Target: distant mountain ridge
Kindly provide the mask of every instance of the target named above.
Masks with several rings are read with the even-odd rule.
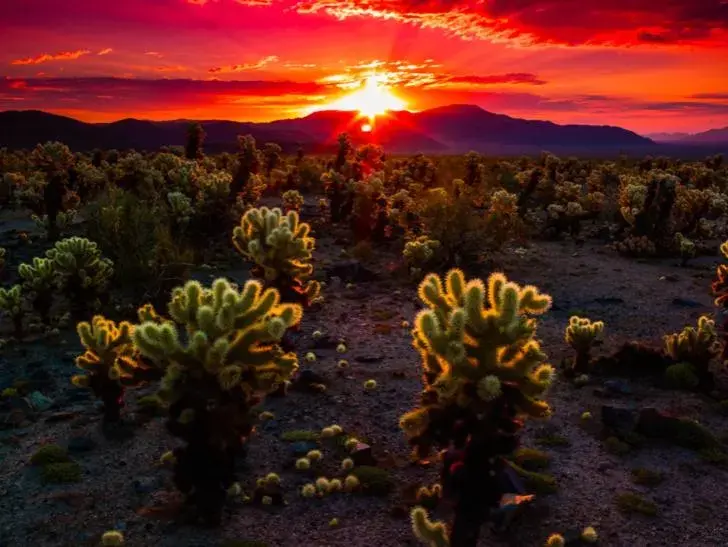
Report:
[[[492,113],[474,105],[451,105],[418,112],[391,112],[377,119],[373,133],[362,132],[363,120],[355,112],[321,111],[299,118],[260,123],[217,120],[199,120],[206,132],[205,149],[211,152],[235,149],[237,135],[252,134],[259,143],[276,142],[289,152],[301,145],[307,153],[334,150],[339,133],[347,132],[355,143],[374,142],[381,145],[390,153],[411,153],[420,152],[434,154],[461,153],[472,150],[491,154],[516,154],[537,153],[544,150],[560,153],[611,155],[623,152],[636,154],[657,152],[660,145],[631,131],[615,126],[559,125],[548,121],[528,120]],[[86,123],[70,118],[39,111],[0,111],[0,146],[14,149],[31,148],[41,141],[60,140],[75,150],[106,148],[150,150],[166,145],[184,145],[188,120],[156,121],[125,119],[110,123]]]

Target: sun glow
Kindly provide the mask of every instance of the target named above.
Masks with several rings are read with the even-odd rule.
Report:
[[[358,111],[362,117],[368,117],[372,122],[376,116],[382,115],[389,111],[404,110],[408,104],[394,95],[383,82],[383,77],[376,75],[370,75],[363,83],[359,89],[327,105],[327,109],[351,111]]]

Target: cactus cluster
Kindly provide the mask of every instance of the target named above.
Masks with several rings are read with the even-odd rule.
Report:
[[[604,331],[604,323],[601,321],[592,321],[587,318],[583,318],[576,316],[572,316],[565,331],[565,341],[575,350],[576,354],[572,365],[568,370],[569,374],[574,375],[586,374],[590,372],[590,354],[592,346],[598,337]]]
[[[546,417],[550,415],[549,406],[542,398],[554,378],[554,368],[545,363],[546,357],[535,337],[536,316],[548,311],[552,300],[532,286],[521,287],[507,280],[503,274],[495,273],[488,278],[487,288],[481,280],[466,280],[462,271],[454,269],[443,280],[435,274],[428,275],[419,286],[419,297],[427,307],[416,316],[412,342],[421,355],[424,385],[420,407],[402,416],[400,424],[420,457],[425,457],[433,446],[447,448],[443,460],[442,483],[444,495],[455,500],[456,512],[452,535],[454,544],[472,544],[473,537],[477,538],[482,518],[487,508],[497,506],[502,495],[498,480],[506,465],[505,459],[517,446],[522,417]]]
[[[72,314],[79,319],[85,318],[87,311],[92,303],[96,302],[106,294],[109,282],[113,273],[113,264],[109,259],[103,258],[97,244],[87,239],[78,237],[71,237],[58,242],[46,253],[46,257],[51,261],[56,277],[58,287],[68,295],[70,301]]]
[[[297,355],[283,352],[279,344],[288,329],[298,324],[302,316],[301,305],[281,303],[278,291],[272,288],[264,289],[260,282],[251,279],[241,290],[224,279],[217,279],[209,289],[192,280],[173,291],[168,307],[169,318],[164,317],[148,306],[139,312],[147,319],[133,329],[132,340],[142,355],[164,371],[159,395],[169,402],[168,429],[187,443],[175,451],[175,481],[178,487],[199,510],[205,520],[214,522],[219,519],[227,490],[234,482],[234,463],[252,429],[250,410],[264,395],[277,389],[297,368]]]
[[[256,265],[255,272],[266,284],[279,290],[286,301],[296,300],[306,304],[312,303],[318,299],[320,294],[320,285],[318,281],[307,279],[313,274],[312,255],[316,240],[309,235],[310,225],[299,220],[299,215],[293,210],[284,215],[279,208],[262,207],[258,209],[251,209],[242,217],[240,225],[235,228],[233,234],[233,241],[236,248],[244,257]]]
[[[673,363],[666,371],[666,378],[669,383],[677,387],[701,388],[708,391],[714,386],[714,377],[710,368],[712,360],[719,354],[721,350],[714,321],[707,316],[701,316],[698,320],[697,327],[686,326],[680,333],[674,333],[664,337],[665,354],[672,359]]]

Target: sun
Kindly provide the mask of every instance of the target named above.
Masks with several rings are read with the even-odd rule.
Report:
[[[335,110],[358,111],[361,116],[369,118],[370,123],[363,126],[362,130],[367,131],[364,127],[369,126],[367,130],[371,131],[371,125],[375,118],[384,114],[388,111],[405,110],[407,105],[404,101],[395,96],[383,82],[383,77],[374,74],[369,76],[364,80],[360,89],[349,94],[328,105],[327,108]]]

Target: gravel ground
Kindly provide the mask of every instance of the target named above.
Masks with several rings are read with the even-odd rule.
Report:
[[[437,481],[438,466],[413,466],[397,419],[414,405],[421,388],[418,359],[402,321],[411,321],[418,307],[415,286],[395,280],[385,267],[396,255],[380,249],[368,264],[379,279],[347,288],[344,282],[331,282],[326,289],[326,305],[306,314],[296,344],[301,356],[314,350],[318,361],[301,365],[323,375],[330,384],[325,393],[293,393],[265,404],[276,417],[257,428],[241,477],[245,488],[270,471],[282,476],[287,506],[280,508],[258,508],[241,504],[231,508],[219,530],[209,530],[175,524],[172,511],[179,499],[170,483],[170,473],[156,464],[161,454],[176,445],[158,417],[137,428],[133,439],[110,441],[101,436],[96,402],[68,383],[79,346],[73,332],[63,332],[60,340],[31,342],[0,354],[0,388],[18,378],[29,378],[54,404],[48,409],[0,432],[0,547],[97,545],[100,534],[107,529],[123,529],[130,547],[252,546],[247,540],[270,546],[390,547],[416,545],[403,506],[408,488]],[[544,436],[567,438],[569,446],[540,447],[553,458],[548,472],[557,479],[558,493],[540,497],[533,511],[519,519],[507,535],[497,537],[484,528],[480,545],[541,546],[548,534],[595,526],[603,546],[728,545],[728,506],[724,502],[725,470],[702,461],[694,452],[669,446],[652,445],[620,457],[607,452],[599,439],[579,422],[582,411],[591,411],[597,421],[601,405],[667,408],[698,419],[725,439],[728,427],[706,398],[629,383],[631,394],[599,399],[590,385],[579,389],[560,381],[549,395],[555,414],[548,422],[528,424],[523,445],[535,447]],[[676,331],[712,310],[709,286],[717,259],[699,259],[691,268],[680,268],[671,261],[640,262],[617,257],[600,245],[557,242],[533,244],[520,253],[508,252],[494,261],[514,281],[534,284],[554,297],[554,309],[540,323],[539,334],[554,364],[570,354],[562,338],[569,315],[579,313],[607,322],[605,344],[595,352],[603,355],[631,338],[658,343],[663,334]],[[396,488],[388,497],[336,494],[320,500],[303,499],[298,493],[300,486],[313,479],[295,471],[292,445],[280,439],[282,432],[300,429],[317,430],[337,422],[348,433],[368,441],[381,466],[391,473]],[[73,458],[82,466],[82,481],[68,486],[43,485],[28,459],[40,445],[51,442],[71,446]],[[657,517],[624,516],[613,501],[619,492],[639,492],[658,505]],[[311,334],[320,329],[333,340],[346,339],[350,367],[342,373],[335,365],[342,356],[333,349],[316,349]],[[317,257],[319,271],[339,260],[340,247],[331,233],[319,238]],[[664,472],[666,480],[656,487],[635,486],[630,471],[638,466]],[[334,448],[323,444],[324,459],[312,477],[342,475]],[[242,271],[239,262],[232,271],[219,266],[198,275],[226,275],[239,280]],[[378,389],[367,393],[362,384],[368,379],[377,380]],[[149,390],[129,394],[129,412],[135,412],[134,400]],[[331,528],[330,519],[337,518],[340,525]]]

